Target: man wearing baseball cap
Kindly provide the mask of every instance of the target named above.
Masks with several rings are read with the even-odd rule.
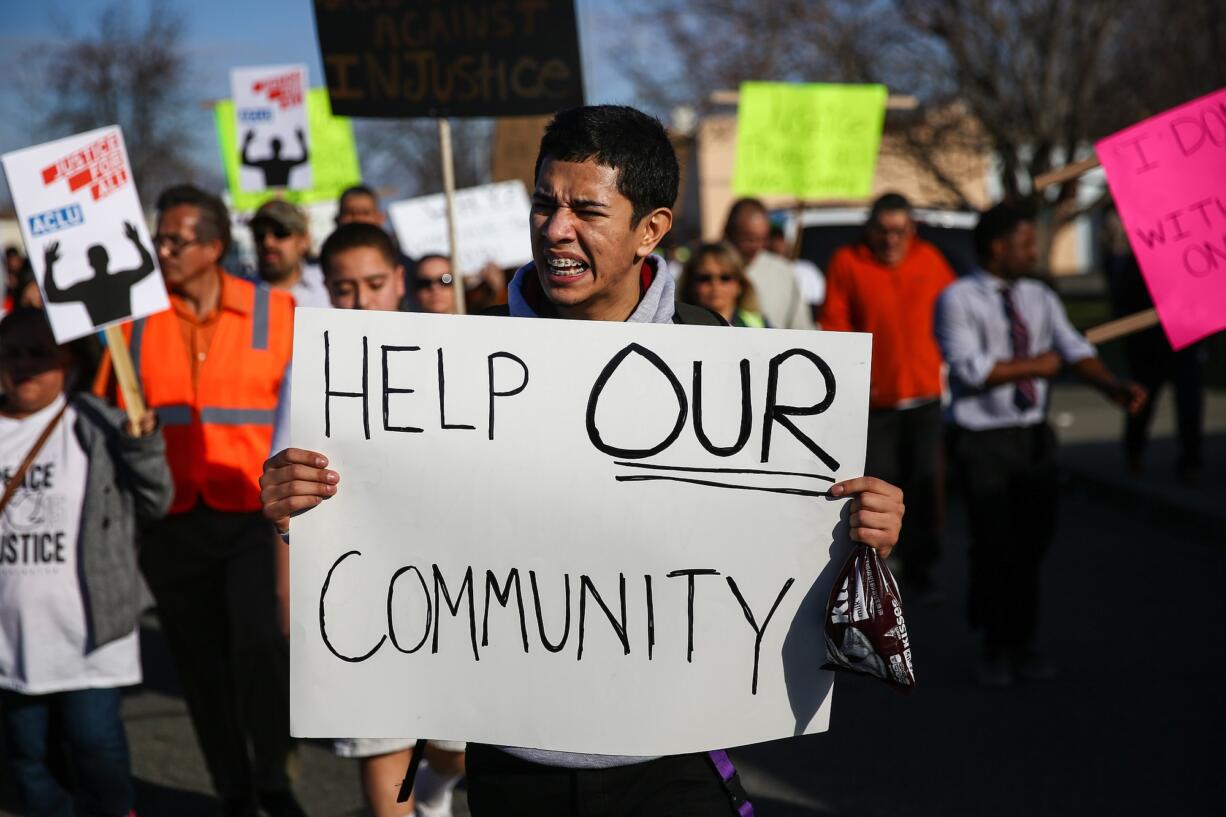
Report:
[[[330,305],[322,274],[317,266],[305,260],[311,247],[306,216],[298,207],[284,200],[274,199],[263,204],[249,222],[255,246],[259,277],[271,287],[288,291],[292,294],[298,306],[313,307],[326,307]]]

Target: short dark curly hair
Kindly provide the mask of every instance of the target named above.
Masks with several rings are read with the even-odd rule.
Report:
[[[593,161],[597,164],[616,170],[618,191],[632,204],[632,224],[637,224],[651,210],[673,207],[678,194],[680,172],[676,155],[664,126],[655,118],[629,106],[600,105],[574,108],[557,113],[547,127],[540,145],[534,175],[538,176],[545,159],[573,162]]]
[[[973,232],[973,239],[977,257],[980,264],[985,266],[992,261],[992,243],[997,239],[1009,236],[1023,223],[1028,222],[1033,223],[1036,219],[1036,209],[1031,201],[1002,202],[981,213],[977,224]]]
[[[354,222],[340,226],[329,235],[322,245],[319,258],[321,267],[326,277],[330,274],[337,255],[353,249],[367,247],[374,249],[393,267],[400,264],[392,239],[382,228],[366,223]]]

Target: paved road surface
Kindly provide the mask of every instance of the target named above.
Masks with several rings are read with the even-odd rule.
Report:
[[[958,604],[907,610],[921,687],[907,698],[853,678],[837,684],[829,734],[741,750],[751,791],[765,793],[761,815],[958,816],[1221,814],[1226,812],[1226,781],[1221,773],[1220,736],[1226,728],[1226,708],[1219,697],[1226,668],[1222,623],[1226,618],[1226,544],[1221,530],[1203,534],[1148,510],[1108,504],[1074,487],[1066,490],[1060,535],[1046,566],[1043,635],[1049,655],[1065,670],[1060,680],[997,692],[979,689],[970,681],[975,642],[963,623]],[[966,573],[961,509],[954,508],[943,578],[948,588],[961,587]]]

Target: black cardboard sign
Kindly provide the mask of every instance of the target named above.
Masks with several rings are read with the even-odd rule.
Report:
[[[473,117],[545,114],[584,104],[574,0],[315,0],[315,16],[327,85],[334,115],[358,117]]]

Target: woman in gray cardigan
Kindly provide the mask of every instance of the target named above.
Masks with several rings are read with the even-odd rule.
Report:
[[[72,815],[75,798],[84,813],[123,817],[134,813],[127,743],[120,715],[120,688],[141,681],[137,621],[149,598],[135,561],[138,523],[165,515],[174,491],[161,437],[151,412],[133,429],[124,413],[88,395],[69,393],[71,362],[65,349],[56,345],[43,311],[26,308],[0,319],[0,477],[6,499],[0,511],[0,700],[12,774],[29,815]],[[48,747],[62,742],[68,749],[80,791],[67,792],[46,769]],[[48,734],[53,717],[61,726],[63,735]]]

